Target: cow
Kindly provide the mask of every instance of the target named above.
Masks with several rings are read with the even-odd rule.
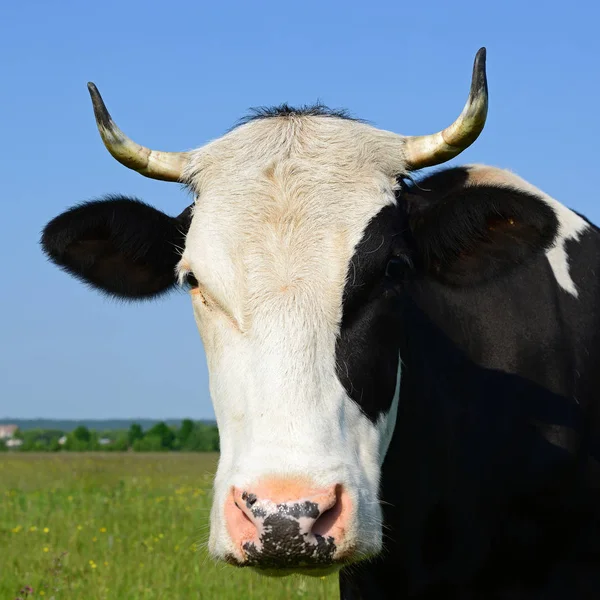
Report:
[[[386,598],[519,600],[600,597],[600,233],[591,222],[512,172],[478,163],[421,172],[449,161],[473,143],[483,130],[489,106],[484,47],[475,56],[469,97],[458,119],[444,130],[424,136],[401,136],[323,106],[258,108],[221,137],[189,152],[160,152],[138,145],[116,126],[94,84],[88,84],[99,132],[108,151],[121,163],[149,178],[182,183],[193,193],[194,203],[172,217],[134,198],[111,196],[73,206],[46,224],[40,241],[44,252],[58,267],[108,296],[137,301],[154,298],[183,287],[188,290],[208,363],[210,391],[220,435],[221,452],[214,483],[209,550],[212,558],[269,575],[338,573],[342,599]]]

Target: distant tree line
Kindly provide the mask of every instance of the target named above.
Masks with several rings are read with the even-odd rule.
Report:
[[[58,429],[39,429],[17,430],[12,439],[21,441],[20,445],[13,445],[10,449],[0,439],[0,450],[47,452],[70,451],[80,452],[85,451],[126,451],[147,452],[170,451],[210,452],[219,450],[219,437],[216,425],[184,419],[179,427],[170,426],[163,422],[157,423],[145,431],[140,424],[134,423],[127,429],[97,431],[81,425],[68,433]]]
[[[103,432],[128,429],[132,423],[137,423],[141,425],[143,429],[149,429],[161,420],[170,426],[180,427],[182,419],[167,418],[163,419],[151,419],[142,417],[130,419],[46,419],[42,418],[22,419],[12,417],[9,415],[0,414],[0,423],[15,425],[22,430],[37,429],[50,430],[59,430],[67,433],[72,431],[77,427],[81,425],[85,426],[91,429]],[[215,424],[215,420],[199,419],[205,423]]]

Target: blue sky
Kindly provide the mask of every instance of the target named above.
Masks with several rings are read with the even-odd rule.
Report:
[[[600,223],[600,195],[590,183],[596,173],[600,135],[600,64],[599,6],[591,2],[458,1],[402,2],[164,2],[104,0],[96,3],[35,1],[3,4],[0,17],[0,39],[2,90],[0,106],[1,166],[0,270],[3,284],[0,317],[0,416],[73,418],[128,417],[212,417],[204,355],[186,294],[177,294],[151,304],[123,305],[99,296],[46,262],[37,244],[43,224],[73,204],[108,193],[133,194],[171,214],[178,214],[190,200],[178,185],[148,180],[120,165],[104,150],[96,129],[85,82],[95,81],[118,125],[138,142],[162,150],[186,150],[221,135],[252,106],[311,103],[318,99],[333,107],[344,107],[377,126],[406,134],[431,133],[449,124],[461,110],[467,95],[473,58],[480,45],[488,47],[489,119],[481,138],[454,162],[482,162],[512,169],[568,205]]]

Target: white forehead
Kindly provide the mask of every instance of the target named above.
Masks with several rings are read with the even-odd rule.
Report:
[[[287,115],[257,119],[236,128],[220,138],[192,152],[186,175],[196,185],[202,181],[196,177],[204,172],[211,171],[211,175],[222,171],[223,163],[253,172],[274,160],[278,161],[293,157],[313,163],[317,160],[324,161],[323,166],[333,165],[342,170],[350,169],[354,172],[357,167],[375,167],[392,175],[398,172],[404,164],[401,154],[404,138],[394,133],[378,129],[362,122],[330,116]]]
[[[404,171],[401,137],[355,121],[323,116],[288,116],[261,119],[245,124],[193,153],[186,175],[196,196],[196,203],[183,257],[201,283],[244,322],[260,309],[284,298],[296,306],[320,305],[326,319],[338,320],[342,294],[349,263],[369,221],[385,206],[393,202],[397,175]]]

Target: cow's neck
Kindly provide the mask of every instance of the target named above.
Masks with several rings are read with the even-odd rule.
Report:
[[[464,294],[429,283],[416,284],[404,303],[405,319],[401,336],[402,380],[396,427],[382,472],[382,499],[388,534],[388,551],[367,569],[356,568],[354,577],[344,571],[341,581],[343,599],[402,597],[400,592],[424,592],[423,598],[445,598],[461,589],[461,581],[477,581],[477,575],[498,580],[498,585],[513,585],[507,578],[519,578],[531,564],[547,553],[546,569],[552,569],[585,510],[587,493],[575,458],[581,441],[582,407],[574,398],[581,386],[573,374],[578,359],[572,351],[574,336],[569,314],[574,300],[558,290],[544,255],[499,285],[490,284],[478,294]],[[548,523],[545,517],[560,512],[561,518]],[[390,585],[396,595],[386,595]]]

